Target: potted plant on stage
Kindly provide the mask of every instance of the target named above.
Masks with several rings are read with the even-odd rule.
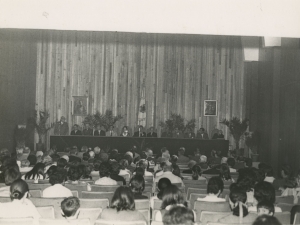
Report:
[[[259,157],[258,151],[259,137],[257,132],[246,132],[245,135],[245,144],[248,146],[249,150],[249,157],[251,157],[253,162],[257,162],[258,160],[258,155]]]
[[[223,119],[220,123],[225,125],[229,128],[230,132],[233,137],[235,141],[236,147],[236,148],[237,153],[240,149],[239,144],[242,137],[246,131],[248,126],[248,121],[250,120],[246,119],[240,120],[239,118],[235,117],[234,116],[231,120]]]
[[[36,110],[34,116],[28,119],[28,125],[37,132],[39,138],[39,142],[36,145],[36,150],[39,151],[44,151],[45,149],[45,144],[48,131],[53,127],[53,124],[49,125],[48,126],[47,121],[50,116],[49,112],[47,111],[41,111],[43,110],[38,111]]]

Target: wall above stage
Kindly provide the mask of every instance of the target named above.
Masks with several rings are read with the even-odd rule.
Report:
[[[245,113],[245,99],[244,58],[240,37],[220,36],[128,33],[108,32],[45,31],[40,31],[40,36],[37,45],[37,82],[36,97],[37,109],[48,109],[51,115],[50,122],[56,122],[60,114],[66,116],[70,126],[76,123],[82,125],[83,117],[72,116],[72,96],[87,96],[89,100],[88,111],[94,113],[98,110],[103,113],[107,109],[111,109],[115,115],[120,114],[125,117],[116,126],[121,127],[126,124],[132,128],[137,126],[140,99],[145,93],[146,109],[146,121],[147,127],[154,126],[158,128],[159,122],[168,118],[171,112],[180,114],[187,119],[196,118],[197,127],[202,126],[210,132],[216,124],[225,131],[225,136],[229,136],[225,128],[217,123],[222,118],[236,116],[244,119]],[[204,117],[204,100],[218,100],[217,117]]]

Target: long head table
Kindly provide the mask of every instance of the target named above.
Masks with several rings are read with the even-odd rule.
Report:
[[[195,149],[199,148],[201,153],[209,156],[212,150],[220,150],[223,156],[227,156],[227,154],[229,147],[229,140],[211,140],[189,139],[163,138],[152,138],[148,137],[144,138],[134,137],[112,137],[90,136],[50,136],[50,145],[52,148],[55,144],[59,151],[63,151],[67,147],[77,146],[79,149],[83,146],[94,147],[98,146],[102,149],[103,148],[114,148],[118,149],[120,153],[124,153],[130,149],[131,149],[133,145],[136,145],[138,149],[142,149],[143,150],[147,147],[152,147],[154,153],[159,155],[161,147],[167,147],[171,154],[177,154],[177,150],[181,147],[186,147],[186,154],[188,155],[192,154]]]

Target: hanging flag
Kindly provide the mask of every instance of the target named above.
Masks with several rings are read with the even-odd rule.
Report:
[[[142,92],[139,106],[138,121],[138,125],[143,125],[141,126],[146,127],[146,111],[145,92],[145,88],[144,86]]]

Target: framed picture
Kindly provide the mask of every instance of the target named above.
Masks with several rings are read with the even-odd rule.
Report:
[[[86,116],[88,113],[88,97],[86,96],[73,96],[73,115],[76,116]]]
[[[204,100],[204,116],[217,116],[217,101],[215,100]]]

